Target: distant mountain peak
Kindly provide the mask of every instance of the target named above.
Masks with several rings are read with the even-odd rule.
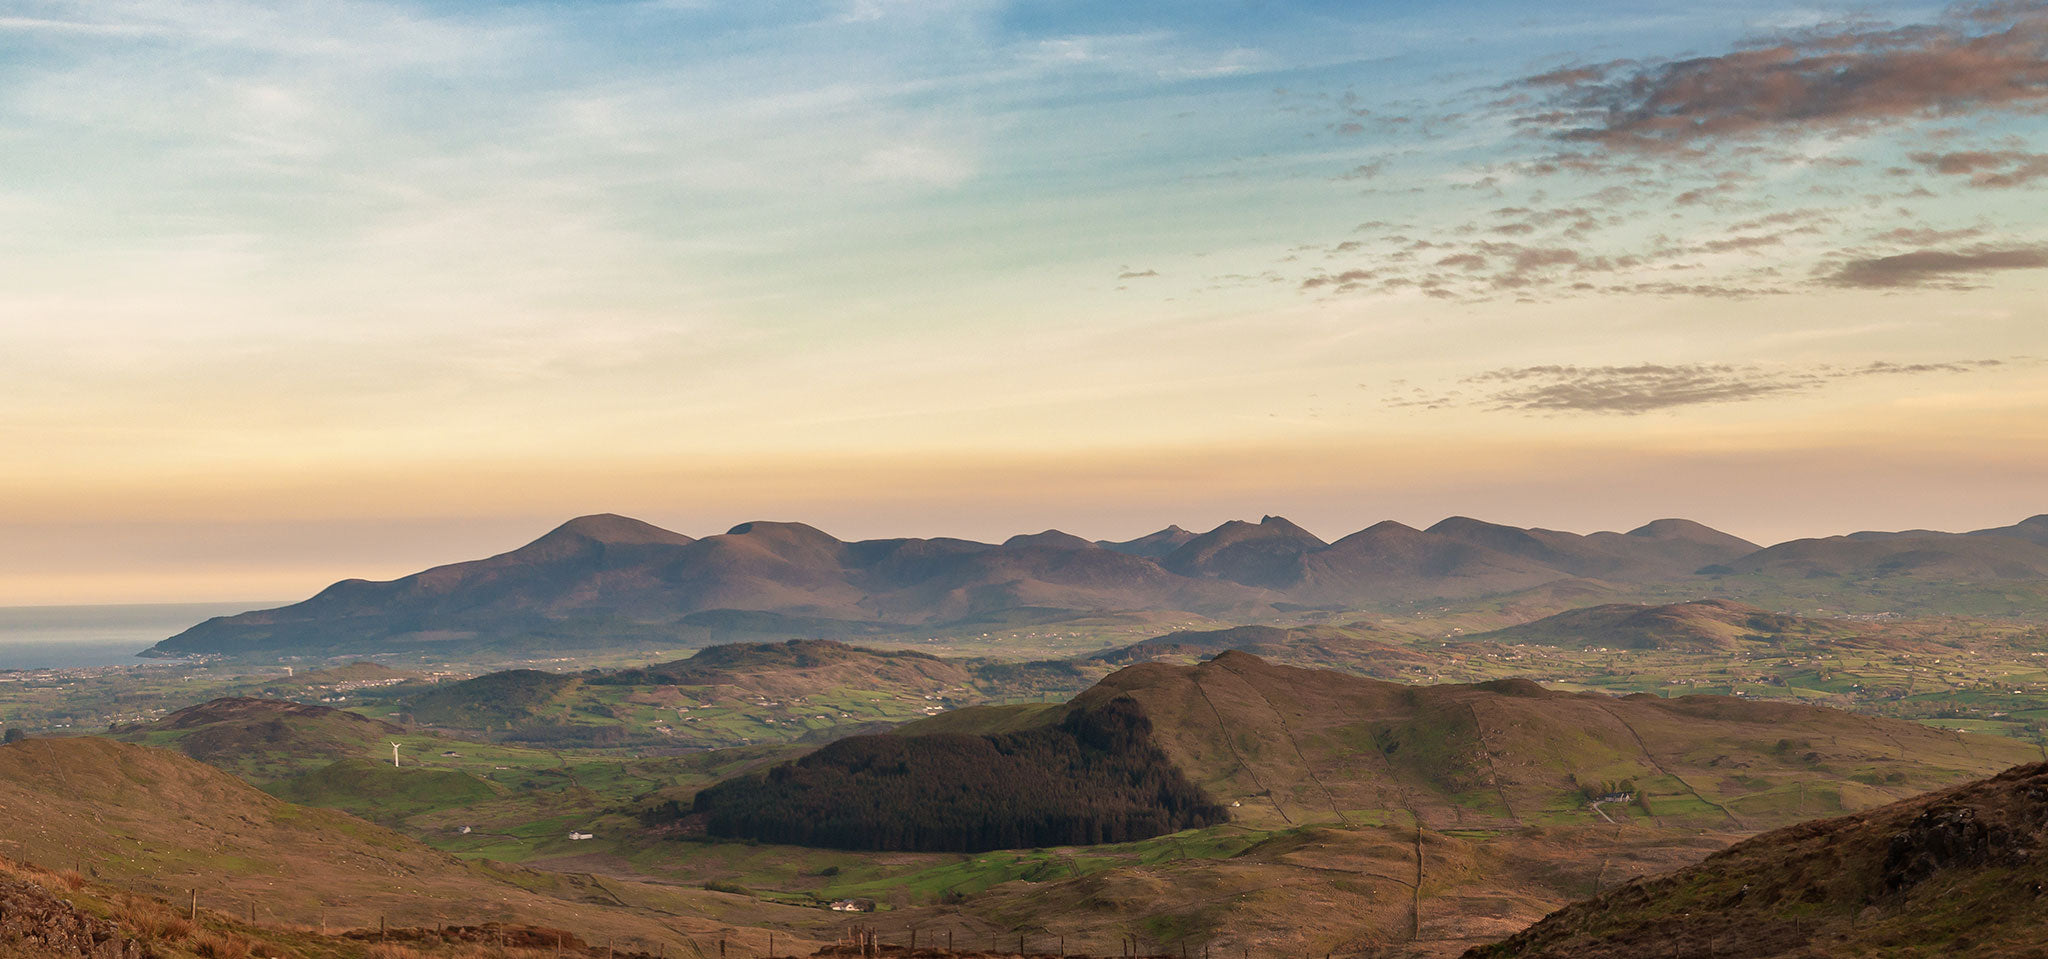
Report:
[[[1063,549],[1093,549],[1100,548],[1097,544],[1057,529],[1049,529],[1038,533],[1016,535],[1003,542],[1002,546],[1009,548],[1028,547]]]
[[[1128,541],[1097,541],[1097,545],[1114,552],[1157,560],[1162,559],[1180,546],[1196,538],[1196,534],[1174,524],[1162,529]]]
[[[1427,528],[1426,532],[1441,534],[1456,530],[1467,529],[1503,529],[1507,527],[1466,516],[1454,515],[1443,519]]]
[[[611,513],[601,513],[582,516],[569,520],[543,536],[537,542],[563,537],[578,537],[604,543],[666,543],[674,545],[685,545],[694,540],[690,537],[633,518]]]
[[[1363,532],[1379,534],[1398,533],[1416,533],[1423,532],[1413,527],[1395,520],[1383,520],[1368,527]]]
[[[770,521],[747,521],[734,526],[727,531],[726,535],[796,536],[806,538],[821,538],[838,542],[836,538],[808,524],[800,522]]]

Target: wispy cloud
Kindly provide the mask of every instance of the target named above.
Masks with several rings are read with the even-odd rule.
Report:
[[[1460,388],[1435,394],[1420,391],[1388,401],[1391,406],[1437,408],[1461,407],[1531,414],[1592,414],[1637,415],[1686,407],[1735,403],[1816,391],[1846,380],[1931,374],[1967,374],[2009,365],[2009,359],[1901,363],[1882,361],[1847,367],[1825,366],[1789,370],[1752,364],[1545,365],[1497,369],[1463,379]]]
[[[1971,186],[1983,188],[2008,188],[2020,186],[2048,177],[2048,154],[2012,150],[1980,151],[1930,152],[1911,153],[1910,159],[1937,174],[1966,177]]]

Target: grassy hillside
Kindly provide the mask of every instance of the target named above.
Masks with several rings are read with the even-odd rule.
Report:
[[[2043,932],[2048,922],[2048,763],[2015,768],[1996,777],[1848,817],[1807,823],[1755,837],[1686,870],[1626,885],[1564,909],[1501,943],[1469,952],[1470,959],[1615,959],[1645,955],[1734,959],[1880,955],[1894,957],[2030,957],[2043,955]]]
[[[385,762],[354,758],[341,760],[301,775],[265,785],[265,791],[291,803],[332,808],[362,810],[366,817],[383,821],[400,820],[428,811],[468,806],[497,799],[509,791],[467,773],[450,769],[394,766]]]
[[[490,673],[476,678],[430,688],[407,698],[408,709],[417,722],[454,728],[484,730],[532,722],[541,717],[561,713],[567,694],[579,685],[579,678],[527,668]]]

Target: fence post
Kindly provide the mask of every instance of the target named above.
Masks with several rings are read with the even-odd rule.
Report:
[[[190,920],[196,924],[197,918],[197,898],[196,887],[190,890],[191,897],[190,902]]]

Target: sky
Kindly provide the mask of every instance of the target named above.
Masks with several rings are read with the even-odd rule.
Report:
[[[1449,515],[1586,532],[1683,515],[1764,543],[1866,528],[1986,528],[2048,511],[2048,3],[1290,2],[1081,3],[986,0],[363,2],[352,0],[0,0],[0,445],[0,604],[296,599],[346,575],[382,578],[515,547],[575,514],[617,511],[698,536],[753,519],[804,520],[844,538],[946,534],[986,539],[1056,527],[1097,539],[1280,513],[1330,539],[1388,518],[1423,526]]]

